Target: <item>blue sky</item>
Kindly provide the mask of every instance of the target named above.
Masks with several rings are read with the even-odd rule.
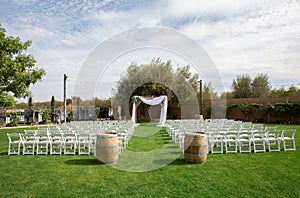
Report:
[[[145,27],[163,27],[172,28],[188,36],[200,45],[209,55],[214,62],[224,83],[225,89],[230,90],[232,81],[236,75],[248,73],[253,77],[259,73],[268,73],[272,87],[288,86],[292,84],[300,86],[300,0],[294,0],[211,0],[207,1],[201,0],[129,0],[119,1],[75,0],[71,1],[55,0],[50,1],[34,0],[0,0],[0,22],[7,31],[7,35],[19,36],[24,40],[32,40],[32,45],[29,52],[33,54],[37,61],[37,66],[43,68],[47,71],[47,75],[42,81],[30,88],[33,93],[34,101],[45,101],[50,100],[53,94],[58,101],[63,99],[63,74],[65,73],[69,76],[67,97],[73,96],[73,88],[79,71],[89,53],[102,42],[114,35],[131,29]],[[150,55],[144,57],[138,52],[115,61],[114,71],[123,72],[118,70],[118,64],[128,64],[132,62],[144,63],[150,60]],[[111,93],[111,87],[117,79],[113,78],[108,84],[106,92],[101,93],[98,97],[109,97]],[[171,56],[173,64],[184,64],[181,59]]]

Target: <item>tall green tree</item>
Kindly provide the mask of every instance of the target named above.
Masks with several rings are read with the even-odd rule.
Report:
[[[24,53],[31,46],[31,41],[22,42],[19,37],[6,36],[6,30],[0,25],[0,91],[0,105],[5,107],[9,106],[13,106],[15,103],[15,98],[18,98],[30,96],[29,86],[41,80],[46,73],[44,69],[39,69],[35,67],[36,60],[34,59],[33,55]]]
[[[277,89],[273,89],[271,92],[270,96],[273,97],[285,97],[296,96],[300,96],[300,89],[293,85],[290,86],[290,87],[286,89],[283,87],[281,87]]]
[[[261,97],[265,97],[269,96],[271,92],[271,88],[269,80],[269,77],[265,74],[260,73],[252,80],[249,74],[242,75],[238,75],[235,80],[234,78],[232,85],[233,91],[233,97],[236,98],[248,98],[252,97],[256,98]]]
[[[205,83],[203,87],[203,99],[205,99],[218,98],[218,94],[217,93],[212,86],[211,83]]]
[[[51,112],[54,112],[55,110],[55,97],[53,96],[52,95],[50,104],[51,106]]]
[[[185,100],[189,98],[192,94],[198,91],[198,75],[196,74],[193,75],[190,71],[190,66],[186,66],[179,68],[175,71],[172,68],[171,61],[164,62],[159,58],[155,58],[148,64],[140,65],[133,63],[128,67],[126,72],[121,77],[119,82],[117,82],[117,91],[115,97],[119,102],[123,103],[127,103],[131,96],[135,95],[152,96],[167,95],[170,103],[174,105],[178,104],[178,100]]]
[[[53,96],[52,95],[50,103],[51,107],[51,122],[54,122],[55,116],[55,97]]]
[[[260,73],[262,74],[258,74],[253,80],[251,85],[252,89],[252,97],[256,98],[261,97],[266,97],[270,95],[271,90],[270,81],[269,83],[269,78],[266,74]]]
[[[28,107],[31,109],[33,106],[33,100],[31,95],[28,100]]]
[[[234,98],[247,98],[251,97],[251,79],[250,75],[246,74],[242,75],[238,75],[233,81],[232,85]]]
[[[293,85],[292,85],[288,88],[287,93],[287,95],[292,96],[300,96],[300,89],[296,87]]]

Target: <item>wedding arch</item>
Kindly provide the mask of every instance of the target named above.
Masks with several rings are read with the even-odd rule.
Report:
[[[161,107],[160,118],[158,126],[165,126],[166,119],[167,113],[168,104],[168,100],[166,95],[164,95],[151,99],[147,99],[141,96],[133,96],[133,101],[132,116],[131,120],[135,123],[136,117],[136,105],[137,99],[139,99],[146,104],[153,106],[154,105],[162,104]]]

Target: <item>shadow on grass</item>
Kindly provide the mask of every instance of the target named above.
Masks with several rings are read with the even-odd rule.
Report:
[[[177,158],[177,160],[176,158],[173,162],[172,159],[161,159],[153,161],[154,163],[159,164],[165,164],[169,166],[174,166],[183,165],[187,165],[190,163],[184,162],[186,161],[182,158]],[[170,162],[171,160],[171,164]]]
[[[65,162],[65,164],[72,165],[101,165],[103,164],[98,164],[96,159],[72,159],[74,160],[69,160]]]
[[[8,155],[8,152],[1,152],[0,155]]]
[[[154,163],[161,164],[165,164],[169,166],[175,166],[190,165],[200,165],[205,163],[194,163],[186,162],[184,158],[179,157],[179,158],[176,159],[170,163],[170,160],[172,159],[165,159],[155,160]]]
[[[173,141],[168,137],[161,137],[158,139],[165,140],[163,141],[168,142]]]

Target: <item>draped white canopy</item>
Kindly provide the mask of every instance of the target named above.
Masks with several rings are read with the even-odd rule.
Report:
[[[162,103],[163,101],[163,105],[161,107],[160,120],[158,126],[164,126],[166,121],[167,111],[168,103],[167,96],[163,95],[152,99],[147,99],[141,96],[134,96],[134,98],[138,98],[139,99],[146,104],[151,105],[157,105]],[[136,116],[136,103],[133,103],[132,114],[132,120],[135,124]]]

